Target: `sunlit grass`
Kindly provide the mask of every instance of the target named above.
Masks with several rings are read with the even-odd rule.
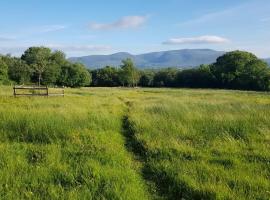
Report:
[[[269,199],[270,195],[269,191],[270,187],[269,177],[270,173],[270,142],[269,138],[270,122],[270,99],[268,94],[224,91],[196,90],[163,91],[157,95],[155,89],[151,96],[156,98],[147,98],[147,103],[136,102],[132,107],[129,118],[136,140],[144,146],[146,161],[145,174],[160,186],[162,194],[172,199],[181,198],[190,199]],[[151,95],[151,90],[146,92]]]
[[[123,102],[113,95],[110,90],[94,91],[82,89],[68,89],[65,97],[8,97],[10,88],[1,88],[0,107],[0,131],[1,135],[0,152],[0,199],[147,199],[148,195],[143,181],[134,165],[131,155],[125,148],[124,139],[121,133],[122,127],[122,117],[124,109]]]
[[[12,97],[12,87],[0,87],[0,199],[153,199],[157,198],[176,199],[270,199],[270,94],[264,93],[218,90],[166,89],[85,88],[77,89],[65,89],[65,97]]]

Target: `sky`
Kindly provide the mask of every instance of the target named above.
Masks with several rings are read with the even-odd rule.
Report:
[[[128,52],[134,54],[177,49],[211,49],[227,51],[238,50],[249,51],[262,58],[270,57],[270,0],[110,0],[17,0],[2,0],[0,4],[0,55],[9,53],[16,56],[20,56],[24,50],[31,46],[44,46],[65,52],[68,57],[102,54],[110,54],[118,52]]]

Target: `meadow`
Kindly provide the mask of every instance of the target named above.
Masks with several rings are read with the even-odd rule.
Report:
[[[270,199],[270,93],[221,90],[179,89],[161,89],[139,88],[135,89],[117,88],[94,88],[66,89],[64,97],[13,97],[11,87],[0,86],[0,199],[139,199],[258,199],[265,200]]]

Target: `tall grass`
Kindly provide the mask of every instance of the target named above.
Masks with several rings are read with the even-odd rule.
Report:
[[[0,87],[0,199],[241,199],[270,199],[270,96],[266,93],[214,90],[158,89],[83,88],[79,89],[67,89],[64,97],[21,97],[15,98],[11,96],[12,92],[10,87]]]
[[[266,199],[270,198],[270,119],[270,99],[268,94],[247,92],[216,91],[204,90],[160,90],[158,94],[156,90],[146,90],[144,95],[133,105],[129,114],[129,122],[136,141],[144,147],[143,155],[146,161],[144,172],[146,176],[158,185],[161,193],[170,199]]]
[[[15,98],[8,96],[9,88],[1,88],[0,107],[0,195],[0,199],[148,199],[148,194],[143,181],[136,168],[129,152],[125,149],[124,140],[121,133],[122,129],[122,117],[124,109],[123,103],[109,90],[101,90],[71,89],[67,91],[66,97],[39,97],[29,98],[25,97]]]

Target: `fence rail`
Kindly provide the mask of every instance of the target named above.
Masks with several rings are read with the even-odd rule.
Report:
[[[57,90],[61,89],[61,91],[59,92],[49,92],[49,90],[48,86],[14,86],[13,89],[13,93],[14,97],[21,96],[63,96],[64,98],[64,88],[52,88]]]

